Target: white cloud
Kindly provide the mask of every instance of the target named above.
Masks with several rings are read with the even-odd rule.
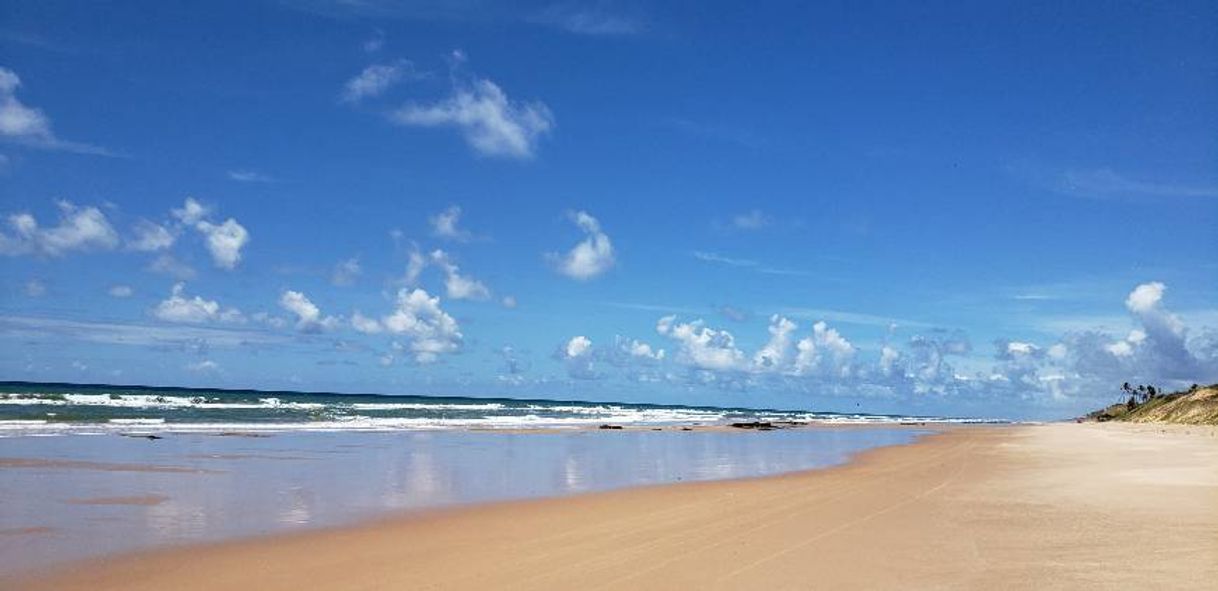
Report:
[[[130,297],[134,294],[134,290],[130,286],[124,285],[113,285],[106,292],[112,297],[119,298],[126,298]]]
[[[1007,343],[1006,347],[1008,354],[1015,356],[1022,355],[1033,355],[1039,350],[1034,344],[1016,341],[1011,341]]]
[[[459,206],[453,205],[428,219],[432,227],[432,234],[437,237],[459,241],[466,241],[470,239],[471,235],[469,232],[459,227],[459,222],[462,211]]]
[[[244,316],[234,308],[222,308],[220,304],[213,300],[207,300],[199,296],[189,297],[185,294],[185,283],[178,283],[173,286],[171,296],[165,300],[161,301],[151,312],[154,317],[167,322],[195,324],[200,324],[210,322],[222,322],[237,323],[244,322]]]
[[[376,334],[382,332],[383,328],[380,323],[376,319],[364,316],[358,310],[352,315],[351,322],[354,329],[359,332],[366,334]]]
[[[586,234],[586,238],[564,255],[551,254],[550,258],[556,263],[556,268],[561,273],[576,280],[588,280],[600,275],[612,268],[616,262],[613,246],[608,235],[603,232],[597,219],[582,210],[571,214],[572,221]]]
[[[8,223],[12,233],[0,232],[0,254],[12,256],[31,254],[49,256],[61,256],[71,251],[108,250],[116,247],[119,242],[118,235],[103,213],[96,207],[80,208],[67,201],[58,202],[60,213],[59,225],[47,228],[40,227],[36,219],[28,213],[13,214],[8,217]]]
[[[431,261],[442,270],[445,276],[445,285],[447,296],[453,299],[486,300],[491,297],[491,291],[483,284],[474,278],[460,274],[460,269],[443,250],[435,250],[430,255]]]
[[[694,251],[691,255],[695,258],[702,261],[737,267],[755,267],[760,266],[758,262],[753,260],[729,257],[710,252],[700,251]]]
[[[503,297],[501,301],[501,305],[505,308],[510,309],[515,309],[518,304],[517,300],[513,295],[508,295]]]
[[[643,26],[636,20],[620,15],[609,13],[599,6],[576,5],[564,3],[559,3],[550,6],[530,19],[534,23],[551,26],[576,34],[598,36],[630,35],[642,32]]]
[[[1133,349],[1131,344],[1126,341],[1117,341],[1107,346],[1106,350],[1117,357],[1131,357],[1133,354]]]
[[[791,334],[797,329],[796,324],[785,318],[774,314],[770,319],[770,325],[768,329],[770,336],[769,341],[759,350],[754,354],[753,361],[754,368],[761,371],[780,371],[786,366],[791,342]]]
[[[185,225],[192,226],[201,221],[210,214],[210,210],[200,202],[191,197],[187,197],[182,207],[171,209],[171,215]]]
[[[540,137],[550,132],[554,125],[554,119],[549,109],[541,102],[522,103],[510,100],[500,87],[490,80],[476,79],[471,84],[458,84],[449,98],[430,105],[408,104],[393,113],[392,120],[400,125],[430,127],[450,126],[459,129],[467,143],[481,155],[524,159],[533,157]]]
[[[339,320],[333,316],[323,317],[319,308],[302,292],[287,290],[282,293],[279,302],[280,306],[297,317],[296,328],[303,332],[317,332],[331,329],[338,325]]]
[[[251,315],[251,318],[254,322],[272,327],[278,329],[284,328],[287,324],[287,321],[281,317],[272,315],[266,312],[258,312]]]
[[[85,154],[113,155],[103,148],[59,139],[53,132],[49,118],[40,110],[23,104],[15,95],[22,83],[19,77],[14,71],[0,66],[0,139],[42,149],[61,150]]]
[[[585,336],[579,335],[572,338],[556,352],[555,356],[563,362],[568,375],[573,378],[590,380],[601,377],[595,368],[595,360],[592,341]]]
[[[248,345],[264,345],[281,344],[285,339],[281,336],[246,330],[178,325],[174,326],[77,321],[47,318],[8,316],[0,316],[0,330],[5,334],[40,340],[47,343],[60,343],[74,341],[145,347],[170,347],[186,350],[197,350],[201,344],[205,347],[217,346],[230,348]]]
[[[226,172],[227,178],[236,182],[249,183],[272,183],[277,182],[275,178],[265,174],[250,170],[230,170]]]
[[[184,368],[190,371],[203,373],[208,372],[218,371],[219,365],[215,362],[211,360],[203,360],[201,361],[187,364]]]
[[[708,370],[744,370],[747,366],[745,354],[736,345],[733,335],[729,331],[709,328],[700,320],[689,323],[676,323],[676,316],[665,316],[658,321],[656,328],[658,333],[675,341],[679,344],[677,360],[687,365]]]
[[[755,209],[746,213],[735,215],[732,219],[732,224],[735,228],[743,230],[759,230],[771,224],[772,222],[771,218],[759,210]]]
[[[662,361],[665,357],[666,353],[664,349],[653,349],[650,344],[634,339],[629,340],[623,340],[621,343],[622,350],[633,358],[638,359],[654,361]]]
[[[218,267],[230,270],[235,268],[241,258],[241,250],[249,241],[249,232],[232,217],[221,224],[216,225],[202,220],[195,226],[205,237],[207,248],[211,254],[214,262]]]
[[[178,260],[169,253],[163,253],[155,259],[148,265],[147,270],[156,273],[170,276],[180,280],[186,280],[193,279],[196,275],[195,270],[190,266]]]
[[[881,353],[879,363],[880,374],[886,377],[890,377],[902,371],[899,365],[901,357],[900,352],[892,346],[886,344],[881,347]]]
[[[333,285],[340,286],[348,286],[353,284],[363,272],[358,258],[354,257],[337,263],[332,271],[330,280]]]
[[[367,98],[374,98],[380,96],[391,87],[401,81],[409,74],[413,74],[413,67],[410,61],[403,60],[390,64],[376,64],[367,66],[357,75],[345,83],[341,99],[346,102],[355,103]]]
[[[439,355],[459,351],[463,338],[456,320],[441,309],[439,298],[430,296],[424,289],[399,289],[395,310],[381,320],[381,324],[388,333],[405,336],[408,340],[407,348],[413,353],[416,363],[428,363],[436,361]]]
[[[565,346],[565,353],[568,358],[572,358],[587,355],[590,351],[592,344],[591,340],[582,335],[571,338]]]
[[[15,96],[16,90],[21,84],[20,78],[13,71],[0,67],[0,136],[16,139],[49,142],[54,140],[49,121],[40,110],[23,105]]]
[[[1160,282],[1150,282],[1136,286],[1126,299],[1125,305],[1132,312],[1136,314],[1141,314],[1152,310],[1161,302],[1166,286]]]
[[[1198,184],[1185,184],[1134,179],[1107,168],[1092,170],[1080,170],[1068,171],[1062,175],[1057,189],[1063,192],[1079,196],[1103,198],[1112,197],[1158,197],[1209,198],[1218,197],[1218,186]]]
[[[144,252],[152,252],[166,250],[172,247],[176,240],[176,235],[164,226],[145,220],[139,220],[134,229],[134,237],[127,241],[127,249]]]
[[[408,286],[412,286],[416,284],[421,274],[425,269],[427,265],[427,259],[416,249],[409,253],[407,266],[403,281]]]
[[[825,322],[821,321],[813,324],[813,334],[800,340],[796,346],[797,351],[792,370],[798,375],[813,375],[846,377],[850,374],[852,361],[856,352],[855,347],[835,329],[829,328]]]

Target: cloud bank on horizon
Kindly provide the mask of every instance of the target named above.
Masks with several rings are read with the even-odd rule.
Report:
[[[385,1],[354,4],[307,1],[267,9],[279,37],[259,36],[238,4],[145,28],[138,5],[107,12],[53,10],[55,2],[22,4],[11,24],[29,34],[0,36],[6,58],[0,69],[0,258],[5,306],[0,316],[0,378],[612,400],[1021,417],[1062,417],[1113,400],[1126,380],[1171,388],[1218,379],[1218,171],[1210,158],[1218,111],[1212,91],[1191,84],[1208,65],[1178,57],[1210,54],[1218,8],[1200,4],[1157,11],[1123,6],[1097,30],[1058,30],[975,6],[930,16],[901,9],[757,6],[756,19],[811,23],[812,30],[739,31],[727,6],[707,5],[696,15],[660,4],[526,3],[513,11]],[[985,65],[912,33],[912,17],[964,48],[980,41],[950,24],[965,17],[992,50]],[[869,54],[833,31],[842,25],[862,27],[895,50]],[[211,17],[248,31],[219,46],[203,44]],[[107,34],[137,27],[146,45],[124,47]],[[1074,79],[1105,98],[1092,101],[1051,81]],[[1080,46],[1136,75],[1108,76]],[[274,66],[255,58],[227,71],[216,66],[247,55],[278,56]],[[1044,42],[1029,48],[1020,30],[1041,29]],[[186,69],[215,82],[201,89]],[[1093,7],[1069,8],[1084,23]]]

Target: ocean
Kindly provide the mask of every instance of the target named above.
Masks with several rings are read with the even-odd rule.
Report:
[[[467,504],[564,495],[669,483],[763,476],[838,465],[868,448],[909,443],[930,430],[900,423],[969,422],[973,419],[564,401],[271,392],[7,382],[0,384],[0,498],[21,501],[1,504],[0,573],[50,567],[70,561],[146,549],[348,524],[395,514]],[[752,421],[814,423],[820,426],[769,431],[677,428]],[[878,424],[869,428],[851,428],[852,423]],[[597,429],[602,425],[623,426],[622,430]]]
[[[836,423],[987,422],[982,419],[709,407],[568,401],[390,395],[275,392],[129,386],[49,384],[0,381],[0,436],[107,433],[112,432],[201,432],[372,431],[471,429],[539,429],[593,427],[601,425],[636,426],[710,425],[757,421],[783,421]]]

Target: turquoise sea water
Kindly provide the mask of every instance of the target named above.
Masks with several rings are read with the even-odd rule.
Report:
[[[487,398],[468,398],[245,391],[91,385],[38,384],[0,381],[0,436],[146,431],[209,432],[234,430],[247,431],[371,431],[493,428],[503,429],[582,427],[604,424],[627,425],[718,424],[742,421],[801,421],[886,423],[917,421],[972,421],[977,419],[918,417],[725,408]]]

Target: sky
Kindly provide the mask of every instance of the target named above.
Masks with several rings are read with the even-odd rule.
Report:
[[[1218,381],[1218,10],[1213,2],[1140,3],[926,2],[841,3],[443,2],[288,0],[91,3],[16,0],[0,16],[0,379],[376,393],[572,399],[1024,418],[1062,418],[1114,401],[1125,381],[1170,388]]]

